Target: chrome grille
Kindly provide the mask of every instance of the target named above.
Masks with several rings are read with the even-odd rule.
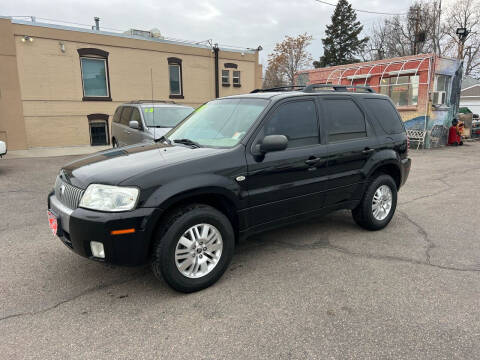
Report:
[[[84,190],[76,187],[63,181],[60,177],[57,177],[54,190],[55,190],[55,195],[58,200],[64,205],[71,209],[75,209],[77,208],[84,193]]]

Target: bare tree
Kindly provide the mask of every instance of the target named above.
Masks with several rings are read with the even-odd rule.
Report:
[[[265,74],[264,87],[269,86],[269,87],[280,86],[285,84],[292,85],[294,84],[295,76],[297,72],[307,67],[311,64],[312,58],[310,54],[306,49],[310,44],[312,40],[312,36],[306,33],[295,37],[286,36],[284,40],[280,43],[277,43],[273,51],[269,56],[268,61],[268,66]]]
[[[480,78],[480,0],[458,0],[448,7],[446,13],[447,14],[445,24],[448,40],[446,44],[446,51],[449,56],[460,56],[464,61],[464,74]],[[465,39],[463,48],[460,40],[456,33],[457,28],[466,28],[469,33]]]
[[[396,16],[386,19],[382,22],[373,25],[369,33],[370,40],[367,46],[367,50],[364,57],[372,60],[393,57],[399,57],[422,53],[429,53],[433,52],[440,55],[442,52],[442,46],[445,35],[445,26],[440,23],[440,6],[438,1],[426,0],[420,0],[411,5],[407,14],[402,16]]]

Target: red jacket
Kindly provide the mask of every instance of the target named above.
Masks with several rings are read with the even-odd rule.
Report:
[[[456,143],[460,143],[461,141],[461,137],[458,133],[456,127],[452,125],[449,129],[448,141],[448,145],[450,145]]]

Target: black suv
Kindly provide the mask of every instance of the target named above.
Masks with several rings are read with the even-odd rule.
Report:
[[[369,88],[313,84],[299,90],[277,88],[213,100],[200,107],[156,143],[117,148],[95,154],[69,164],[62,168],[48,202],[50,228],[75,252],[91,259],[119,265],[140,265],[150,262],[156,277],[162,276],[177,291],[190,292],[202,289],[212,284],[222,276],[233,256],[235,243],[246,236],[339,209],[351,209],[355,223],[369,230],[380,230],[389,223],[395,211],[398,191],[409,175],[408,141],[401,119],[389,98],[375,93]]]

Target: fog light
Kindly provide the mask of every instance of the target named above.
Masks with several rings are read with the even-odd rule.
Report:
[[[105,254],[104,250],[103,243],[94,241],[91,241],[90,244],[91,250],[94,257],[101,258],[105,258]]]

